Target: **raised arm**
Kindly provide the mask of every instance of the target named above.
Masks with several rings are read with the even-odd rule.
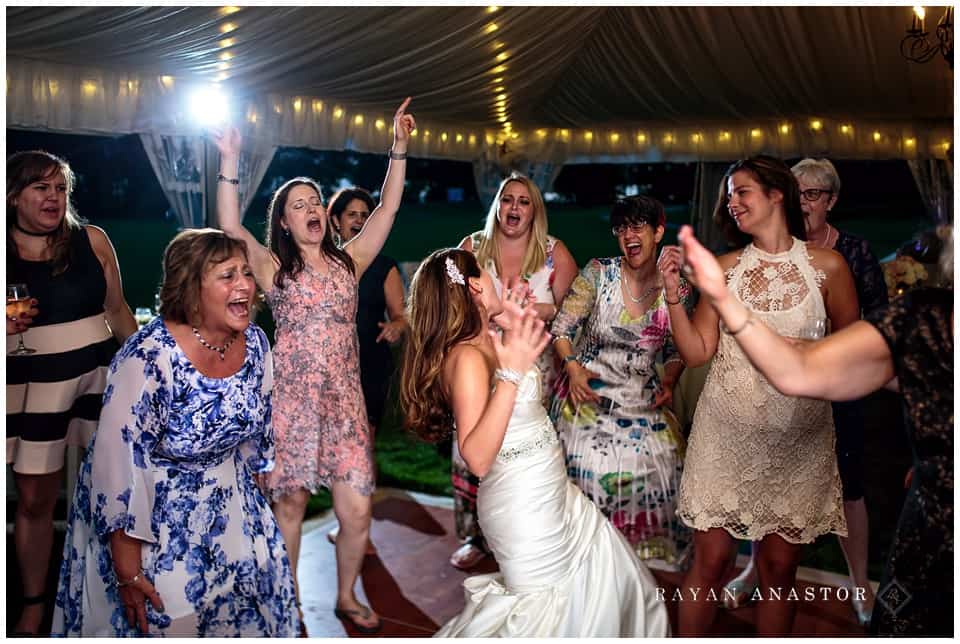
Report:
[[[690,227],[684,225],[679,235],[690,277],[705,298],[718,313],[752,363],[778,390],[787,395],[808,397],[835,401],[857,399],[881,387],[894,376],[894,366],[889,347],[880,332],[867,322],[857,321],[822,340],[797,346],[781,337],[757,319],[727,291],[723,270],[711,253],[696,240]]]
[[[217,180],[217,224],[229,237],[243,241],[246,245],[248,257],[256,280],[261,289],[265,291],[270,290],[277,268],[277,264],[269,250],[263,245],[242,225],[239,196],[239,184],[229,181]],[[241,145],[241,138],[238,130],[233,125],[220,132],[214,132],[212,138],[220,153],[220,174],[227,179],[238,179],[238,171]]]
[[[691,368],[701,366],[711,359],[716,352],[719,340],[718,316],[715,310],[709,306],[698,306],[691,317],[680,296],[680,284],[681,252],[679,246],[664,246],[658,261],[658,268],[661,274],[665,290],[665,296],[671,320],[671,335],[677,351],[685,364]],[[735,263],[735,255],[727,255],[721,260],[728,265]]]
[[[414,117],[405,111],[411,100],[408,96],[398,109],[394,118],[394,139],[387,171],[381,191],[381,200],[366,221],[362,231],[343,246],[344,251],[350,255],[356,266],[356,276],[358,280],[383,247],[394,223],[395,217],[400,205],[403,192],[407,162],[406,157],[407,148],[411,133],[416,127]]]
[[[490,366],[481,351],[473,346],[462,345],[454,349],[443,368],[457,430],[458,447],[471,472],[480,477],[485,476],[497,457],[513,410],[519,382],[498,378],[494,392],[490,393]],[[519,377],[526,373],[549,342],[549,334],[545,333],[543,321],[537,318],[531,305],[521,310],[517,301],[503,300],[510,322],[502,340],[496,332],[489,331],[500,368]]]

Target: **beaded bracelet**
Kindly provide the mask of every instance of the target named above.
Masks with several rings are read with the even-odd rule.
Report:
[[[393,160],[404,160],[408,157],[406,153],[398,153],[393,151],[393,149],[389,149],[389,158]]]
[[[496,379],[505,381],[513,384],[519,387],[523,375],[514,370],[505,368],[499,368],[495,370],[494,375]]]
[[[217,182],[224,182],[229,183],[233,185],[239,185],[240,181],[238,178],[229,178],[222,174],[217,174]]]

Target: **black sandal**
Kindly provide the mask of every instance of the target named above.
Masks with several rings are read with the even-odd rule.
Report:
[[[24,596],[22,599],[22,604],[24,607],[34,605],[45,604],[46,600],[46,593],[42,592],[41,594],[33,596]],[[39,632],[15,631],[9,634],[10,637],[21,638],[40,637]]]

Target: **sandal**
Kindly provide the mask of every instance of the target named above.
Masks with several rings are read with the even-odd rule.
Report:
[[[478,564],[490,554],[487,551],[472,541],[468,541],[454,552],[449,559],[451,565],[461,570],[470,570]]]
[[[372,626],[365,626],[355,621],[354,616],[363,619],[369,618],[372,613],[370,607],[362,606],[362,609],[346,609],[334,608],[334,615],[341,620],[348,622],[360,633],[369,634],[378,633],[382,628],[382,620],[378,620],[376,624]]]

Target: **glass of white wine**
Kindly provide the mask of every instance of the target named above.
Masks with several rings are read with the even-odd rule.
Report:
[[[153,314],[150,308],[144,307],[136,307],[134,315],[135,319],[139,327],[141,327],[148,323],[152,318]]]
[[[797,337],[804,340],[813,341],[821,339],[826,335],[826,318],[811,318],[806,320],[799,332]]]
[[[29,291],[27,285],[22,283],[7,284],[6,296],[6,314],[8,318],[15,318],[21,314],[29,311],[31,307]],[[37,350],[25,346],[23,340],[23,334],[20,333],[17,347],[7,354],[16,356],[33,354]]]

